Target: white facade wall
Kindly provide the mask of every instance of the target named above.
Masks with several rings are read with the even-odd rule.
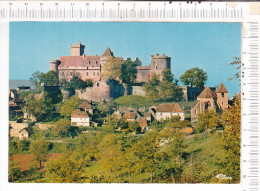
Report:
[[[182,121],[183,119],[184,121],[184,113],[182,112],[156,112],[156,119],[159,120],[164,119],[164,120],[168,118],[170,118],[174,116],[180,116]]]
[[[76,117],[72,117],[71,119],[71,123],[72,125],[81,126],[90,126],[90,124],[91,118],[84,118]]]

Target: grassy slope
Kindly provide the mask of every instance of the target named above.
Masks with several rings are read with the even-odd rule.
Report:
[[[133,95],[128,95],[130,96],[123,96],[119,98],[114,100],[118,105],[125,106],[139,107],[146,106],[150,106],[156,104],[160,104],[157,102],[153,102],[149,99],[145,97]],[[182,107],[184,107],[184,109],[188,109],[189,111],[190,107],[196,102],[188,102],[185,101],[181,102],[176,102]]]
[[[188,136],[185,140],[185,145],[187,146],[185,150],[186,154],[187,152],[188,160],[190,160],[193,158],[198,160],[202,162],[205,169],[204,172],[208,172],[206,173],[211,174],[218,175],[213,171],[218,171],[219,167],[218,162],[223,159],[224,155],[224,150],[222,146],[223,139],[222,138],[222,132],[212,132],[214,133],[209,133],[207,138],[204,137],[204,133],[192,135],[193,136]]]

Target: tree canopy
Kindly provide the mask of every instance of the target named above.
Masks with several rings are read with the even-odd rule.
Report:
[[[121,71],[122,64],[117,58],[113,57],[109,57],[105,65],[103,66],[102,71],[102,75],[105,79],[110,80],[118,80],[120,79],[122,74],[122,69]]]
[[[61,115],[65,117],[70,118],[71,114],[77,107],[81,102],[81,100],[76,96],[72,96],[71,98],[63,102],[62,106],[60,107],[60,111]]]
[[[37,137],[37,139],[31,141],[30,147],[30,151],[33,155],[34,156],[34,160],[38,161],[40,165],[40,167],[41,169],[42,161],[46,161],[47,157],[48,145],[47,139],[46,141],[45,137]]]
[[[183,83],[184,85],[192,87],[200,87],[198,88],[204,87],[204,86],[206,82],[208,77],[206,72],[199,68],[192,68],[188,70],[182,75],[181,75],[180,79]]]
[[[134,83],[134,81],[136,78],[137,71],[136,67],[137,65],[133,63],[131,59],[128,59],[122,64],[121,73],[122,82],[130,85]]]

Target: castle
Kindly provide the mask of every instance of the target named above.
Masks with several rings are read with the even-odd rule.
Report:
[[[115,57],[109,46],[102,55],[95,55],[93,56],[89,55],[85,55],[85,45],[82,45],[80,41],[77,45],[70,45],[70,56],[62,56],[57,60],[50,60],[50,69],[57,73],[60,81],[64,80],[68,81],[74,76],[79,76],[83,80],[90,79],[96,82],[106,80],[102,78],[102,68],[106,63],[109,57],[113,57],[117,59],[122,63],[125,61],[122,57]],[[154,73],[160,76],[163,70],[167,69],[171,69],[171,58],[165,55],[155,54],[151,56],[151,64],[148,66],[142,66],[142,63],[137,57],[134,62],[137,66],[137,75],[136,82],[139,83],[144,82],[148,82],[152,73]]]

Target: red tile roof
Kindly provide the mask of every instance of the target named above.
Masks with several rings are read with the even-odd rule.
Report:
[[[216,89],[216,93],[228,93],[228,92],[223,83],[222,81],[221,83],[217,90]]]
[[[156,112],[184,112],[180,107],[178,104],[174,103],[161,103],[163,104],[159,104],[156,108],[156,110],[155,108]]]
[[[112,51],[111,51],[109,47],[108,47],[103,54],[103,56],[108,56],[106,57],[111,56],[113,57],[114,56]]]
[[[70,66],[87,67],[99,67],[100,65],[101,56],[61,56],[59,59],[61,63],[59,66],[59,68]]]
[[[129,119],[136,119],[136,113],[134,112],[126,112],[123,116],[124,118]]]
[[[84,111],[80,111],[78,108],[77,110],[73,111],[71,115],[71,118],[89,118],[89,115]]]
[[[204,88],[204,89],[201,93],[197,98],[216,98],[216,95],[208,86]]]
[[[93,109],[92,104],[91,104],[87,101],[85,101],[79,105],[78,108],[83,109]]]

